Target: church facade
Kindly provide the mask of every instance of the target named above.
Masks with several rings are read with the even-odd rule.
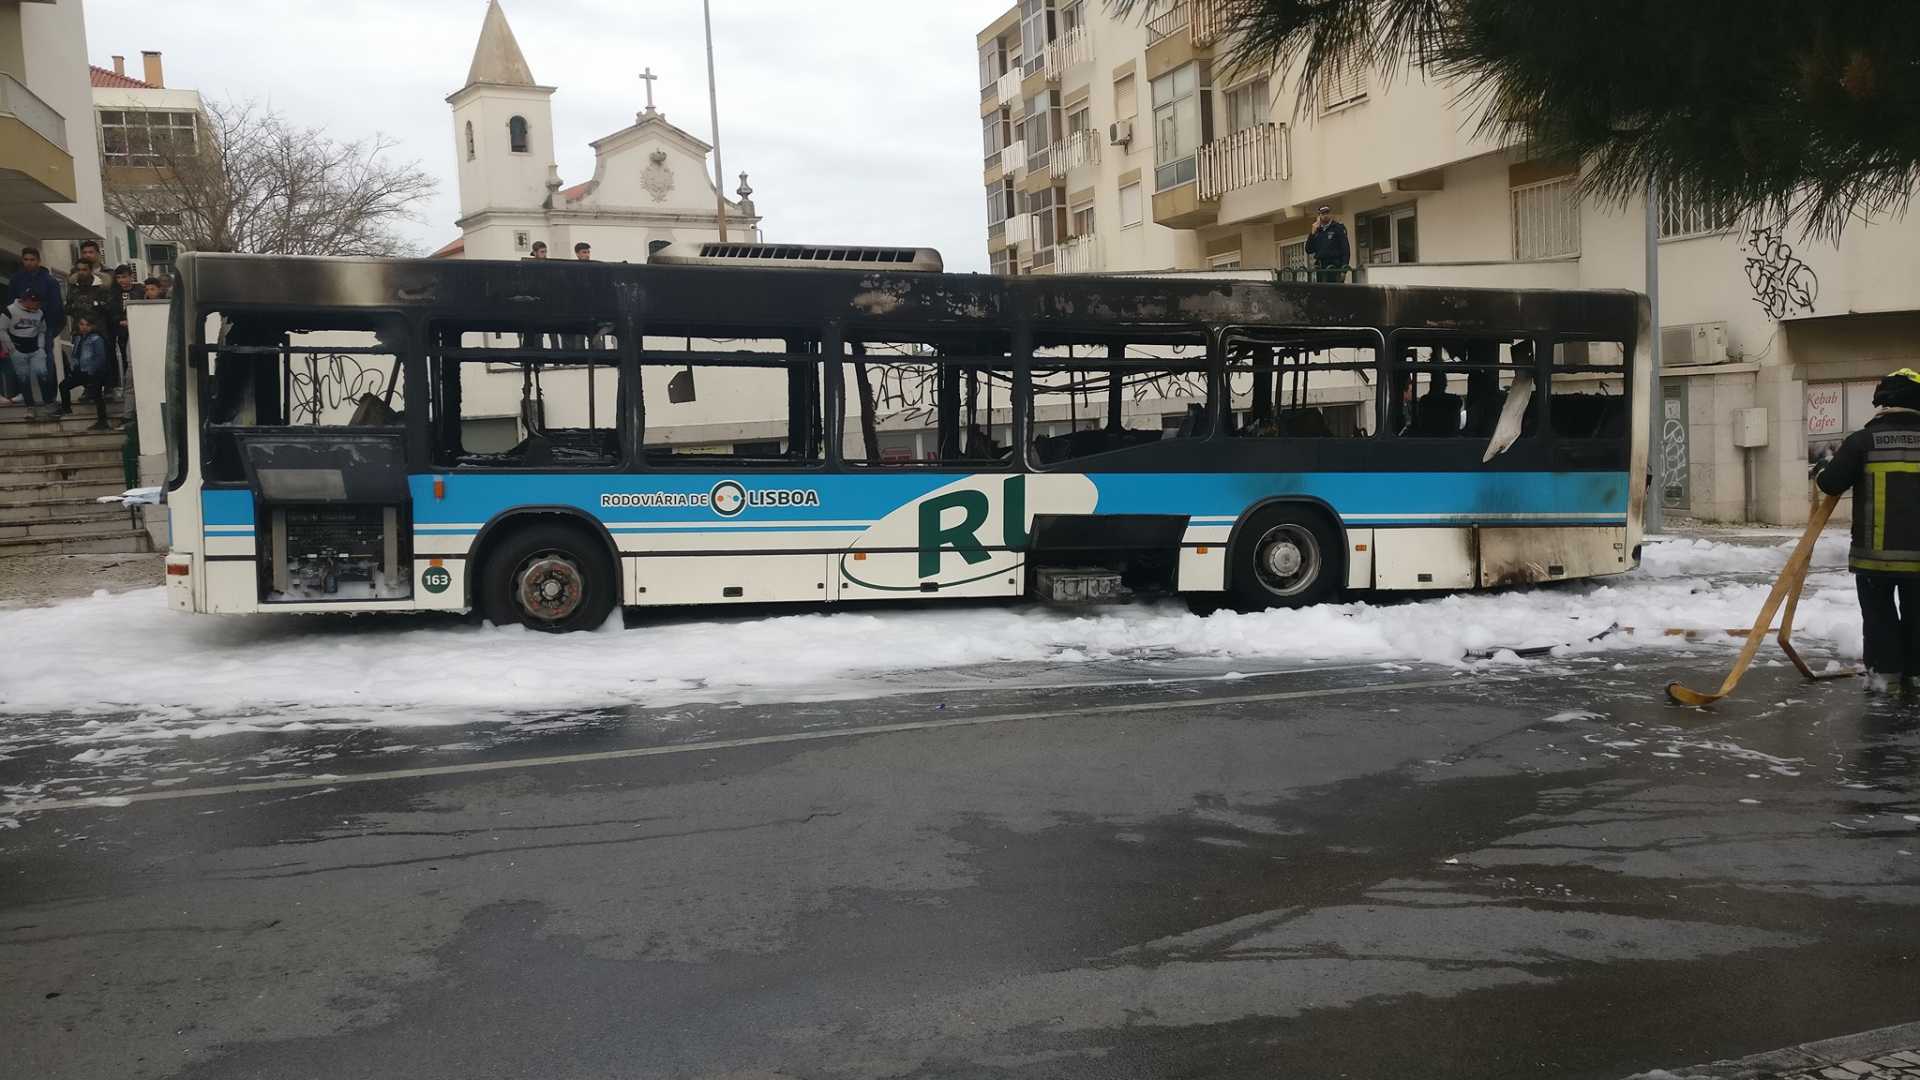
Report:
[[[572,259],[575,243],[588,242],[596,260],[642,262],[663,243],[719,239],[720,212],[708,156],[713,147],[673,124],[654,106],[649,74],[646,105],[631,125],[590,144],[596,154],[592,177],[569,186],[561,179],[554,150],[551,101],[556,88],[537,83],[497,0],[490,0],[465,85],[446,99],[452,109],[462,236],[435,253],[435,258],[512,259],[529,257],[534,243],[544,242],[552,259]],[[760,222],[744,172],[735,198],[725,202],[725,224],[730,241],[758,240]]]

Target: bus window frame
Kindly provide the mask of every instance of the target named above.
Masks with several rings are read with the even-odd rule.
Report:
[[[1403,328],[1384,328],[1376,326],[1338,326],[1278,324],[1235,323],[1221,326],[1216,334],[1218,361],[1215,367],[1219,384],[1216,396],[1224,405],[1227,416],[1232,414],[1232,388],[1228,368],[1227,349],[1231,335],[1265,332],[1289,336],[1316,334],[1332,334],[1371,335],[1375,342],[1372,385],[1375,422],[1373,431],[1361,438],[1337,437],[1340,442],[1365,442],[1388,437],[1388,413],[1389,346],[1392,335]],[[1218,415],[1209,438],[1288,440],[1328,437],[1322,436],[1244,436],[1223,434]],[[1361,365],[1339,365],[1336,370],[1358,369]],[[1288,368],[1276,364],[1275,377]],[[1257,344],[1279,344],[1275,342],[1253,342]]]
[[[323,352],[342,355],[375,355],[392,357],[398,361],[404,401],[421,370],[420,328],[413,312],[397,306],[335,307],[310,305],[274,306],[234,304],[200,308],[195,311],[191,342],[186,346],[185,367],[193,400],[193,430],[183,432],[197,452],[190,469],[201,490],[251,490],[246,481],[210,480],[206,469],[211,458],[208,438],[212,427],[255,427],[251,425],[210,425],[210,396],[214,390],[208,360],[217,353],[230,349],[260,352],[264,346],[229,346],[206,340],[207,322],[216,316],[227,322],[248,316],[288,323],[304,317],[362,323],[348,332],[376,333],[367,327],[387,319],[402,330],[403,340],[393,348],[374,346],[279,346],[274,351],[283,357],[299,353]],[[408,472],[415,473],[432,468],[431,462],[416,458],[424,417],[424,411],[405,407],[402,412]],[[356,430],[342,425],[287,425],[266,427],[290,432],[307,431]]]
[[[653,324],[636,324],[631,343],[636,417],[629,450],[629,472],[680,476],[706,468],[716,472],[738,470],[756,474],[778,472],[813,473],[831,471],[836,465],[834,390],[839,380],[838,365],[828,363],[832,346],[838,341],[838,327],[832,324],[759,326],[744,323],[720,328],[694,323]],[[697,461],[698,455],[688,455],[684,464],[648,461],[646,450],[646,412],[642,376],[647,368],[681,368],[691,366],[790,369],[809,356],[821,375],[821,437],[825,443],[819,455],[804,461],[789,459],[741,459],[713,454],[708,461]],[[646,337],[712,340],[742,339],[751,340],[779,339],[815,341],[820,347],[812,354],[739,351],[735,352],[645,348]],[[792,444],[791,426],[785,440]]]
[[[1620,341],[1606,334],[1553,331],[1550,337],[1543,333],[1536,338],[1537,359],[1541,364],[1540,387],[1536,392],[1540,414],[1538,420],[1541,430],[1554,446],[1571,448],[1583,457],[1590,456],[1596,445],[1623,444],[1630,455],[1634,436],[1632,416],[1633,396],[1635,389],[1634,352],[1636,343],[1630,334]],[[1553,377],[1556,366],[1552,356],[1557,345],[1571,342],[1587,344],[1608,343],[1621,347],[1621,359],[1618,368],[1588,368],[1592,372],[1605,374],[1617,371],[1621,384],[1620,398],[1625,402],[1627,432],[1614,437],[1566,436],[1555,430],[1551,422],[1551,408],[1554,395]]]
[[[1193,365],[1202,368],[1206,389],[1204,413],[1208,421],[1208,433],[1190,440],[1194,442],[1209,442],[1219,437],[1219,374],[1221,354],[1217,326],[1205,323],[1143,323],[1122,332],[1106,327],[1067,324],[1047,326],[1047,342],[1039,345],[1027,323],[1019,327],[1027,346],[1018,355],[1016,410],[1020,453],[1015,455],[1030,474],[1087,472],[1086,463],[1097,463],[1110,455],[1132,451],[1137,447],[1119,447],[1054,463],[1038,462],[1030,435],[1024,429],[1037,403],[1032,383],[1035,365],[1051,368],[1114,368],[1116,360],[1096,356],[1065,358],[1035,356],[1035,348],[1122,346],[1177,346],[1198,347],[1200,351]],[[1117,366],[1150,367],[1168,357],[1121,358]]]
[[[932,366],[1007,372],[1009,376],[1010,437],[1013,451],[1002,461],[877,461],[851,460],[846,457],[846,432],[858,429],[859,400],[845,369],[862,360],[869,361],[889,354],[854,355],[853,345],[871,342],[935,345],[957,336],[953,327],[911,326],[861,322],[837,326],[838,363],[832,365],[836,397],[828,457],[835,470],[850,475],[885,473],[924,474],[1025,473],[1024,454],[1018,452],[1024,432],[1023,357],[1030,357],[1029,336],[1023,323],[1002,331],[1008,338],[1008,350],[1002,357],[978,353],[939,353],[912,361]],[[854,413],[854,427],[848,428],[849,409]],[[992,426],[990,414],[986,428],[990,437]]]
[[[610,325],[618,348],[609,350],[491,348],[437,345],[436,336],[448,328],[460,333],[484,333],[560,335],[578,333],[579,320],[466,318],[426,313],[414,330],[425,393],[426,410],[417,429],[409,417],[409,431],[417,431],[418,446],[411,449],[415,473],[462,473],[505,474],[537,472],[576,475],[606,474],[630,471],[632,458],[630,429],[633,409],[624,399],[620,389],[635,385],[630,369],[627,325],[623,319],[595,319],[596,325]],[[441,462],[433,428],[444,408],[436,361],[485,366],[495,359],[482,354],[499,353],[498,362],[516,361],[536,351],[570,366],[583,366],[608,355],[614,360],[606,366],[618,373],[609,411],[614,418],[617,453],[609,464],[573,466],[461,463]]]
[[[1527,405],[1533,416],[1536,432],[1531,438],[1540,445],[1552,442],[1547,420],[1547,373],[1550,363],[1542,357],[1545,331],[1534,329],[1487,329],[1429,328],[1402,326],[1391,329],[1387,341],[1388,349],[1382,354],[1381,427],[1387,438],[1427,442],[1476,441],[1475,437],[1464,434],[1449,436],[1400,435],[1389,422],[1395,403],[1392,399],[1392,375],[1402,368],[1417,372],[1433,370],[1436,366],[1431,360],[1402,365],[1399,359],[1403,335],[1418,338],[1414,345],[1428,345],[1449,339],[1469,340],[1502,339],[1509,341],[1523,338],[1532,341],[1535,353],[1531,368],[1534,378],[1533,400]],[[1529,365],[1508,363],[1464,365],[1482,369],[1521,371],[1529,370]]]

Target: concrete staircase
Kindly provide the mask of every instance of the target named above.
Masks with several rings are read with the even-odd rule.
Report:
[[[94,421],[92,406],[76,402],[74,415],[60,420],[33,420],[25,407],[0,404],[0,557],[49,554],[137,553],[154,550],[150,541],[129,510],[118,505],[95,502],[97,496],[118,494],[125,489],[123,459],[125,432],[92,432],[85,429]]]

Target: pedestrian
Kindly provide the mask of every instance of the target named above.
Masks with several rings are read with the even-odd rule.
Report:
[[[1850,434],[1816,479],[1821,490],[1832,496],[1853,492],[1853,514],[1849,567],[1854,574],[1862,618],[1868,692],[1884,692],[1896,683],[1909,690],[1920,673],[1920,372],[1904,367],[1881,380],[1871,400],[1877,411],[1863,428]]]
[[[529,258],[539,260],[546,260],[548,257],[548,245],[543,241],[537,241],[532,244]]]
[[[38,291],[29,287],[18,294],[5,310],[6,342],[11,371],[21,395],[20,403],[31,409],[33,405],[33,386],[37,377],[41,386],[43,402],[51,406],[54,396],[51,359],[45,327],[46,314]]]
[[[167,296],[167,287],[161,283],[159,278],[151,277],[140,283],[140,291],[147,300],[165,300]]]
[[[118,308],[118,319],[108,335],[110,350],[110,384],[118,393],[124,381],[124,372],[130,363],[128,317],[127,311],[130,302],[144,298],[144,290],[136,279],[133,267],[127,263],[114,268],[112,293]]]
[[[51,354],[52,339],[64,328],[64,312],[60,282],[50,270],[42,264],[40,249],[29,246],[21,249],[21,268],[9,278],[8,295],[10,299],[18,299],[31,289],[40,299],[40,309],[46,322],[45,339],[41,348]]]
[[[1316,222],[1305,243],[1305,250],[1313,259],[1317,269],[1316,280],[1324,282],[1342,282],[1349,267],[1351,248],[1345,225],[1333,217],[1331,205],[1318,206]]]
[[[79,320],[86,319],[100,337],[102,347],[110,349],[110,341],[105,335],[108,328],[117,328],[123,317],[111,283],[103,273],[96,273],[96,264],[84,255],[69,278],[65,306],[70,326],[70,339],[77,348]],[[100,393],[106,382],[87,383],[90,395]],[[74,354],[69,350],[66,370],[71,374],[74,364]],[[110,364],[110,356],[103,366],[105,370]]]
[[[584,241],[575,243],[573,249],[576,259],[582,261],[592,261],[592,256],[590,244]]]
[[[89,430],[101,431],[110,430],[106,410],[105,380],[108,374],[108,358],[105,338],[96,328],[91,316],[83,314],[74,319],[73,352],[66,376],[58,386],[60,401],[51,411],[52,416],[66,416],[72,413],[71,389],[82,386],[92,392],[88,395],[95,405],[96,420]]]

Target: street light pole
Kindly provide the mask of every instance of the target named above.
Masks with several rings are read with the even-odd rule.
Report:
[[[709,79],[710,115],[713,141],[714,167],[714,187],[716,199],[718,238],[721,243],[728,243],[727,212],[722,181],[724,174],[722,163],[717,105],[717,93],[710,8],[710,0],[703,0],[703,13],[705,24],[707,62]]]
[[[1658,231],[1659,195],[1657,176],[1650,174],[1646,185],[1645,229],[1644,243],[1646,292],[1649,302],[1649,394],[1650,406],[1648,456],[1650,486],[1645,503],[1643,532],[1651,535],[1664,527],[1665,468],[1663,438],[1665,404],[1661,380],[1662,371]]]

